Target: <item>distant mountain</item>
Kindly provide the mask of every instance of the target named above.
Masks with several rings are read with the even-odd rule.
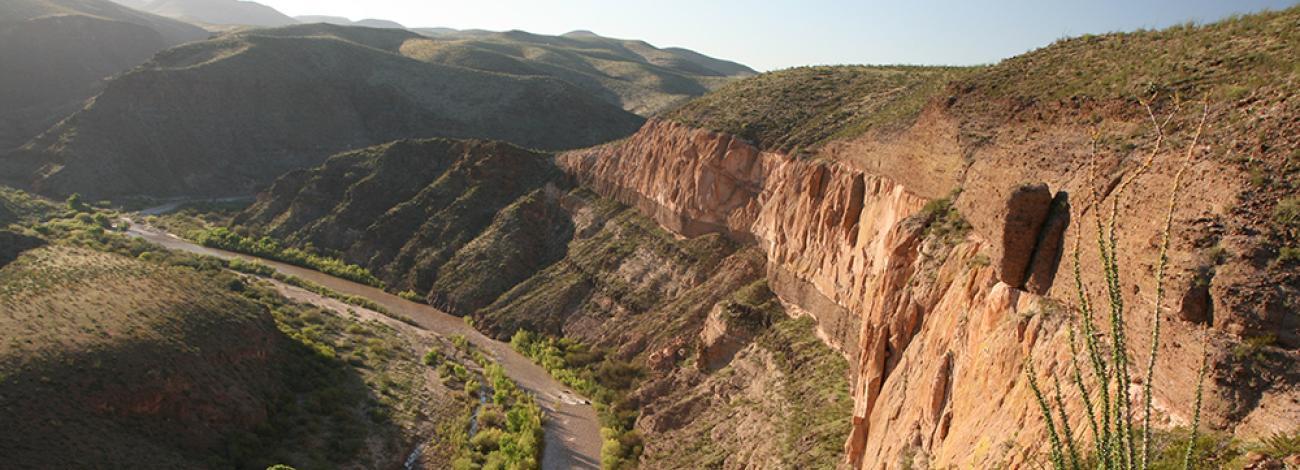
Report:
[[[676,48],[660,49],[643,41],[608,38],[584,31],[569,33],[563,36],[546,36],[521,31],[491,32],[480,30],[459,31],[446,28],[420,28],[413,30],[431,38],[423,41],[412,41],[402,46],[402,54],[425,61],[518,75],[539,75],[556,77],[588,90],[600,98],[642,115],[653,115],[717,88],[733,79],[757,74],[754,70],[737,63],[713,58],[688,50]]]
[[[208,33],[195,26],[126,8],[105,0],[4,0],[0,5],[0,150],[16,147],[78,109],[102,87],[102,79],[142,63],[161,50],[184,42],[206,38]]]
[[[234,33],[164,51],[148,63],[112,81],[91,104],[7,158],[17,178],[39,190],[57,194],[79,192],[96,197],[141,194],[157,196],[247,194],[289,170],[313,166],[336,152],[409,137],[451,137],[500,139],[535,148],[558,149],[587,146],[630,135],[643,120],[567,82],[550,77],[509,75],[422,61],[399,54],[409,44],[423,44],[427,39],[407,31],[344,27],[317,24]]]
[[[293,17],[299,22],[304,24],[317,23],[322,23],[346,26],[358,26],[378,28],[401,29],[406,29],[406,27],[396,22],[379,19],[365,19],[357,21],[352,21],[343,17],[319,15],[306,15]]]
[[[124,4],[151,13],[201,24],[214,25],[231,25],[272,27],[296,24],[298,21],[268,6],[251,1],[235,0],[114,0]]]

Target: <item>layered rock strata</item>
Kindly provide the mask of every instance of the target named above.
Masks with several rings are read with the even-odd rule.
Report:
[[[1072,208],[1069,193],[1086,194],[1083,182],[1055,173],[1000,167],[1000,177],[968,184],[955,205],[971,225],[944,226],[938,206],[887,176],[854,168],[850,160],[798,159],[757,149],[739,138],[652,119],[632,138],[600,147],[561,154],[556,162],[584,186],[638,208],[678,235],[690,237],[715,231],[757,245],[767,258],[768,282],[790,312],[815,318],[821,339],[850,359],[855,411],[845,459],[856,468],[895,468],[905,463],[968,468],[1028,464],[1042,444],[1042,423],[1025,379],[1024,364],[1028,357],[1045,381],[1066,371],[1069,308],[1055,299],[1072,299],[1074,282],[1056,282],[1063,253],[1084,208]],[[1187,420],[1194,378],[1185,375],[1200,348],[1195,325],[1170,324],[1160,349],[1171,373],[1155,383],[1156,405],[1169,424]],[[1139,313],[1130,313],[1129,335],[1140,360],[1149,346],[1149,295],[1151,247],[1136,244],[1155,239],[1155,224],[1124,221],[1142,242],[1120,242],[1126,299]],[[1294,409],[1239,409],[1214,399],[1233,393],[1217,389],[1211,380],[1208,421],[1220,427],[1252,420],[1267,422],[1295,413]],[[1194,287],[1183,274],[1196,261],[1176,242],[1171,265],[1171,299]],[[1086,284],[1100,279],[1100,270],[1091,259],[1081,265]],[[994,171],[992,158],[968,168],[966,178]],[[1134,204],[1155,207],[1157,188],[1134,196]],[[1212,361],[1219,361],[1224,346],[1210,342]],[[1169,178],[1159,175],[1149,184],[1163,189]],[[1053,180],[1055,185],[1018,183]]]

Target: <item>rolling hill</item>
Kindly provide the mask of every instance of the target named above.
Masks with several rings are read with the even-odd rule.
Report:
[[[294,19],[302,23],[324,23],[345,26],[355,26],[394,29],[406,29],[406,27],[396,22],[379,19],[366,19],[353,21],[343,17],[319,15],[305,15],[301,16],[295,16]]]
[[[0,151],[17,147],[81,107],[103,87],[103,80],[146,61],[156,52],[181,43],[205,38],[209,35],[200,28],[177,21],[136,11],[104,0],[8,0],[0,4]]]
[[[98,197],[143,194],[158,196],[248,194],[288,170],[313,166],[332,153],[402,138],[435,136],[500,139],[531,147],[553,149],[582,147],[622,137],[636,130],[643,120],[562,80],[541,76],[509,75],[413,59],[399,54],[404,44],[425,39],[411,32],[318,24],[240,32],[168,50],[146,64],[112,81],[91,104],[8,157],[11,177],[51,195],[78,192]]]
[[[114,0],[123,4],[149,13],[203,25],[273,27],[297,24],[298,21],[268,6],[256,2],[243,0]]]
[[[677,48],[660,49],[643,41],[608,38],[588,32],[574,32],[559,36],[548,36],[519,31],[498,32],[415,29],[432,37],[423,41],[412,41],[402,46],[402,54],[425,61],[519,75],[551,76],[572,83],[607,101],[644,116],[653,115],[717,88],[735,79],[755,75],[755,71],[737,63],[713,58],[688,50]]]
[[[0,266],[0,325],[7,338],[0,346],[0,429],[23,431],[0,433],[0,449],[6,468],[123,468],[262,469],[281,462],[300,468],[398,468],[418,446],[423,450],[406,468],[447,469],[459,451],[460,417],[469,415],[474,401],[419,360],[430,351],[449,362],[471,364],[447,339],[371,310],[324,297],[321,288],[306,291],[267,279],[237,274],[233,269],[266,274],[268,267],[228,264],[218,259],[169,250],[108,228],[116,214],[80,204],[59,204],[0,186]]]

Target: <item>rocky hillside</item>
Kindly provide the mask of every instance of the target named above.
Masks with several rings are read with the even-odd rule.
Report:
[[[1154,276],[1162,218],[1180,162],[1189,153],[1192,161],[1174,213],[1167,292],[1159,311],[1162,332],[1153,392],[1163,427],[1189,422],[1200,354],[1207,350],[1211,365],[1204,418],[1215,429],[1246,438],[1291,430],[1300,419],[1299,393],[1296,246],[1297,102],[1290,90],[1297,81],[1298,9],[1199,26],[1071,39],[992,66],[962,71],[927,86],[934,70],[853,68],[789,70],[737,83],[646,126],[630,140],[561,155],[557,161],[584,186],[638,208],[667,228],[688,237],[722,233],[761,250],[770,287],[791,310],[815,317],[820,336],[850,361],[855,407],[846,460],[858,468],[1025,466],[1039,459],[1043,425],[1022,369],[1029,358],[1045,382],[1069,369],[1068,323],[1076,297],[1070,252],[1082,243],[1081,277],[1085,286],[1105,285],[1093,240],[1097,214],[1118,203],[1120,290],[1131,311],[1126,328],[1131,353],[1142,362],[1150,345]],[[1209,103],[1204,133],[1188,153],[1201,115],[1201,96]],[[837,97],[826,81],[851,84],[854,95]],[[1162,128],[1159,136],[1138,98],[1148,100]],[[829,129],[805,124],[820,120],[843,124]],[[785,108],[791,100],[811,106]]]
[[[402,54],[432,62],[517,75],[549,76],[571,83],[590,92],[601,99],[643,116],[652,115],[717,88],[735,79],[756,74],[752,69],[737,63],[714,58],[681,48],[658,48],[643,41],[608,38],[588,32],[574,32],[559,36],[544,36],[521,31],[495,32],[453,30],[430,34],[431,38],[402,44]]]
[[[424,39],[406,31],[312,25],[230,34],[168,50],[146,64],[114,80],[86,107],[5,159],[18,168],[10,177],[51,195],[77,192],[98,197],[144,194],[156,196],[248,194],[286,171],[316,165],[332,153],[407,137],[434,136],[498,138],[531,147],[555,149],[581,147],[621,137],[634,131],[642,119],[565,82],[545,77],[507,75],[421,61],[398,54],[403,44]]]
[[[0,152],[19,146],[81,107],[103,87],[103,80],[146,61],[157,51],[185,42],[206,38],[208,34],[197,27],[123,7],[105,0],[6,0],[0,7]]]
[[[811,322],[790,321],[762,282],[763,264],[758,252],[713,234],[682,241],[632,209],[573,186],[547,156],[492,142],[433,140],[395,143],[336,156],[317,169],[286,175],[235,221],[238,228],[251,236],[270,235],[300,247],[341,254],[345,260],[366,266],[394,289],[458,314],[472,316],[477,327],[504,339],[521,329],[566,337],[647,369],[618,406],[641,410],[635,426],[645,438],[645,468],[696,468],[716,465],[815,468],[834,467],[849,429],[850,399],[844,359],[814,338]],[[739,454],[731,447],[740,443],[752,448]],[[819,364],[815,371],[799,370],[805,364]]]
[[[819,66],[794,68],[760,75],[749,80],[736,81],[714,92],[672,110],[664,117],[696,127],[710,129],[735,135],[763,148],[795,155],[809,155],[826,142],[864,132],[874,126],[894,125],[916,116],[932,95],[953,79],[969,71],[963,68],[906,66]]]

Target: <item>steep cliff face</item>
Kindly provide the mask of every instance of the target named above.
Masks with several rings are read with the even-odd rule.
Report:
[[[603,195],[634,207],[669,230],[690,237],[707,233],[720,232],[741,240],[752,239],[749,229],[758,212],[757,198],[768,172],[758,150],[743,140],[729,135],[704,131],[693,131],[683,125],[668,121],[652,120],[632,139],[625,142],[562,154],[557,161],[584,185]]]
[[[472,318],[476,328],[501,339],[523,330],[579,341],[596,352],[573,357],[580,361],[615,359],[600,370],[620,370],[618,410],[628,410],[644,440],[643,468],[827,468],[839,463],[853,405],[844,373],[850,363],[816,337],[813,320],[788,318],[764,281],[767,265],[761,251],[726,238],[726,224],[751,223],[759,214],[699,223],[681,216],[656,221],[645,215],[671,215],[685,204],[702,217],[735,203],[754,206],[744,189],[679,200],[626,199],[646,213],[576,186],[547,157],[506,144],[474,141],[427,140],[395,143],[335,156],[319,168],[283,176],[268,193],[236,219],[239,229],[279,237],[292,244],[337,251],[345,260],[367,266],[396,290],[413,290],[432,304]],[[719,172],[701,186],[714,187],[722,179],[738,180],[747,173],[736,169],[759,161],[753,152],[744,159],[698,163],[690,171]],[[696,141],[711,146],[704,158],[731,156],[726,146],[702,137]],[[674,220],[692,222],[675,228],[698,235],[686,239],[659,226]],[[727,187],[757,187],[752,181]],[[732,149],[747,150],[738,140]],[[689,139],[675,144],[688,149]]]
[[[1067,323],[1071,310],[1056,299],[1073,299],[1073,282],[1055,281],[1063,249],[1074,240],[1087,207],[1052,189],[1087,195],[1090,183],[1077,176],[1078,166],[1027,167],[1017,159],[1030,139],[990,151],[966,169],[965,191],[954,201],[919,196],[884,172],[858,169],[860,160],[902,160],[899,155],[867,155],[858,160],[823,158],[804,160],[759,150],[731,136],[653,120],[631,139],[603,147],[561,154],[556,162],[596,192],[639,207],[667,228],[687,237],[711,231],[754,242],[765,256],[768,282],[792,314],[813,316],[822,339],[848,358],[855,406],[846,459],[858,468],[892,468],[905,462],[980,468],[1003,464],[1026,464],[1042,446],[1041,422],[1022,369],[1028,357],[1045,380],[1068,363]],[[1215,364],[1206,413],[1213,425],[1246,432],[1279,428],[1300,412],[1294,404],[1284,404],[1289,389],[1285,379],[1253,390],[1232,382],[1244,365],[1232,363],[1230,350],[1241,338],[1185,320],[1185,300],[1195,288],[1202,247],[1184,230],[1176,234],[1171,253],[1171,301],[1166,307],[1162,366],[1155,383],[1156,405],[1169,423],[1187,422],[1195,381],[1195,362],[1204,342]],[[1119,244],[1125,297],[1134,310],[1127,326],[1133,352],[1143,356],[1150,343],[1149,305],[1158,223],[1154,219],[1173,174],[1172,163],[1160,162],[1142,188],[1129,195],[1119,221],[1127,239]],[[1210,210],[1179,209],[1174,217],[1181,222],[1211,218],[1220,207],[1205,203],[1227,176],[1213,176],[1223,168],[1212,162],[1198,162],[1186,205]],[[1061,149],[1086,135],[1081,129],[1068,129],[1053,137],[1049,144]],[[1081,267],[1086,284],[1099,285],[1102,270],[1086,258]],[[1225,313],[1215,320],[1227,324],[1250,315]],[[899,149],[897,144],[858,144],[858,148]],[[1266,402],[1266,407],[1242,398],[1248,394]],[[1020,185],[1020,181],[1048,181],[1047,185]],[[1005,134],[1023,136],[1024,129],[1014,127]],[[1106,208],[1116,195],[1105,194],[1101,201]],[[838,156],[852,144],[832,146]],[[933,129],[934,121],[916,124]],[[931,148],[960,147],[941,143]]]

